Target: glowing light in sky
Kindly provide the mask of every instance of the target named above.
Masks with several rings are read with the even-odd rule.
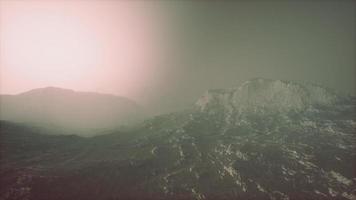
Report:
[[[159,39],[157,17],[149,6],[142,2],[120,1],[0,1],[0,67],[1,77],[0,93],[16,93],[39,87],[54,86],[68,88],[77,90],[107,92],[132,97],[138,96],[144,86],[150,79],[154,79],[155,72],[162,56]]]

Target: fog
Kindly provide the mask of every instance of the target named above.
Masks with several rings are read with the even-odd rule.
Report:
[[[82,136],[92,136],[98,134],[103,134],[113,130],[138,123],[145,118],[145,111],[138,105],[129,99],[112,95],[86,92],[77,92],[72,90],[50,87],[32,90],[18,95],[0,95],[0,120],[22,123],[37,128],[43,129],[41,132],[48,134],[74,134]]]
[[[189,104],[207,89],[231,87],[239,84],[244,81],[254,77],[312,82],[332,88],[340,92],[355,94],[355,75],[356,71],[355,58],[355,29],[356,25],[355,10],[356,3],[352,1],[237,1],[239,2],[207,3],[183,3],[175,15],[178,21],[174,27],[179,38],[178,46],[180,51],[175,54],[177,59],[174,66],[170,66],[172,71],[160,85],[160,89],[156,96],[156,101],[161,108],[172,109]],[[171,6],[177,9],[179,6]]]
[[[0,0],[0,200],[77,200],[117,200],[122,199],[153,200],[286,199],[341,199],[356,200],[355,141],[356,119],[356,47],[356,0],[298,0],[200,1],[60,0]]]
[[[138,8],[109,1],[92,2],[78,1],[74,3],[63,1],[55,1],[41,4],[37,1],[17,2],[15,6],[1,2],[2,14],[1,32],[2,38],[0,66],[2,71],[0,93],[15,94],[35,88],[53,86],[81,91],[103,92],[128,97],[144,107],[152,114],[160,114],[183,109],[193,104],[207,89],[231,87],[251,78],[260,77],[275,79],[303,81],[317,83],[344,93],[355,93],[355,12],[356,2],[351,1],[265,1],[207,2],[149,2]],[[50,23],[52,28],[62,28],[68,31],[73,31],[74,36],[64,32],[54,38],[63,40],[61,44],[53,43],[53,37],[47,38],[38,35],[39,27],[45,28]],[[35,26],[23,26],[27,34],[22,34],[21,18],[36,21]],[[56,17],[47,21],[39,20],[46,9],[47,15]],[[43,38],[37,46],[27,40]],[[79,53],[75,58],[57,55],[66,53],[71,54]],[[122,15],[115,14],[116,8],[126,11]],[[28,58],[31,52],[37,52],[37,57]],[[10,41],[24,41],[28,46]],[[44,36],[54,31],[41,31]],[[57,50],[52,52],[50,46],[54,44]],[[74,49],[71,40],[79,43]],[[73,20],[81,26],[67,23]],[[85,49],[81,47],[80,41],[85,42]],[[46,63],[39,55],[51,61]],[[75,40],[83,36],[86,40]],[[51,8],[57,15],[51,15]],[[68,65],[67,61],[76,61]],[[75,31],[74,27],[82,28]],[[65,44],[70,44],[66,50]],[[11,52],[20,52],[12,55]]]

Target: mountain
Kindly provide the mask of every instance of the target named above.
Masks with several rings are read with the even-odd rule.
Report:
[[[356,198],[355,143],[356,115],[356,101],[354,97],[340,95],[333,91],[316,85],[265,79],[253,79],[235,88],[208,91],[197,102],[194,108],[180,112],[158,116],[145,121],[141,125],[129,130],[88,138],[79,138],[71,136],[41,136],[29,128],[16,124],[1,122],[2,127],[0,144],[2,152],[0,172],[3,187],[0,191],[0,199],[138,199],[180,199],[209,199],[213,200],[234,199],[279,199],[292,200],[337,199],[352,200]],[[27,142],[29,133],[37,135],[32,142]]]
[[[210,90],[197,101],[196,105],[202,109],[200,110],[210,109],[214,106],[218,106],[222,107],[229,112],[233,110],[241,113],[243,112],[250,111],[257,112],[262,110],[281,111],[301,111],[316,106],[326,106],[334,104],[339,98],[335,92],[317,85],[311,84],[305,84],[287,81],[265,79],[261,78],[257,78],[245,82],[241,85],[235,88],[215,90]]]
[[[91,135],[109,129],[115,129],[122,125],[131,124],[143,119],[144,114],[142,108],[133,101],[126,98],[112,95],[86,92],[78,92],[71,90],[52,87],[48,87],[33,90],[16,95],[0,95],[0,119],[10,121],[24,123],[47,128],[48,131],[59,134],[68,134]]]

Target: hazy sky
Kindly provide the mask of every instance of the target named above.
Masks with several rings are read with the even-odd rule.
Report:
[[[71,1],[59,0],[55,1],[49,0],[25,1],[1,0],[0,9],[0,24],[1,58],[0,63],[1,75],[1,83],[0,92],[5,93],[16,93],[39,87],[54,86],[80,90],[113,93],[138,99],[145,85],[152,82],[156,79],[157,67],[165,52],[161,48],[161,32],[163,24],[162,17],[154,13],[152,6],[141,2],[117,1]]]
[[[219,3],[179,1],[173,2],[153,1],[140,2],[124,1],[12,1],[0,0],[0,51],[1,93],[16,93],[39,87],[56,86],[80,90],[112,93],[129,97],[157,113],[180,109],[194,102],[205,90],[212,88],[231,87],[253,77],[306,81],[322,84],[345,93],[356,93],[355,39],[356,35],[356,1],[299,1],[228,1]]]

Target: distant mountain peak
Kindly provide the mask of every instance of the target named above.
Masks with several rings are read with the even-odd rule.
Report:
[[[325,106],[330,105],[336,102],[338,98],[335,92],[331,90],[318,85],[306,83],[300,83],[289,81],[276,80],[260,78],[256,78],[247,81],[237,87],[226,89],[222,89],[208,90],[195,104],[203,111],[218,107],[239,112],[264,110],[283,111],[298,111],[306,109],[312,106],[319,105]]]
[[[25,95],[42,94],[61,94],[66,93],[64,94],[73,93],[76,91],[69,89],[61,88],[59,87],[49,86],[47,87],[33,89],[29,91],[19,94],[21,95]]]
[[[91,92],[83,92],[55,87],[47,87],[34,89],[17,95],[0,95],[0,103],[1,111],[0,120],[10,121],[24,123],[51,129],[57,129],[66,134],[77,134],[87,136],[91,134],[95,134],[104,130],[115,129],[123,125],[130,125],[141,121],[145,116],[143,108],[134,101],[128,98],[114,95]]]

